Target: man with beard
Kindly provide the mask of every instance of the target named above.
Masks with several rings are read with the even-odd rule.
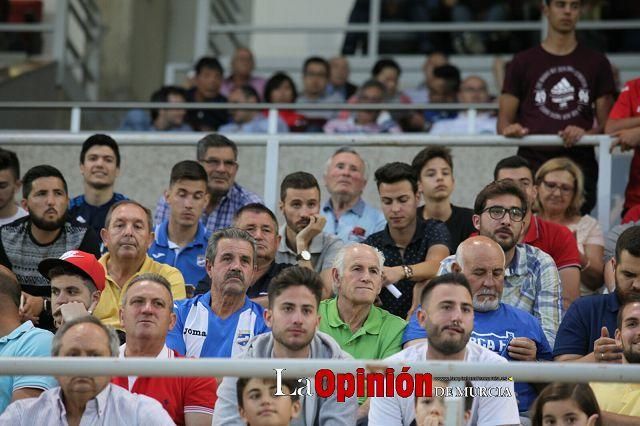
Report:
[[[480,234],[497,242],[504,251],[506,268],[505,272],[503,302],[530,313],[540,321],[546,337],[550,345],[554,344],[562,315],[562,286],[556,266],[552,258],[541,250],[527,244],[517,244],[522,232],[527,209],[527,197],[520,187],[512,181],[505,180],[490,183],[476,197],[473,217],[474,225]],[[456,256],[452,255],[442,261],[439,274],[450,272]]]
[[[558,330],[557,341],[553,351],[555,361],[598,362],[622,363],[622,351],[613,337],[617,326],[617,316],[620,310],[620,306],[629,299],[640,296],[640,226],[633,226],[624,231],[620,236],[616,244],[615,255],[615,275],[616,287],[613,293],[579,298],[571,306],[564,317]]]
[[[503,250],[495,241],[483,236],[474,236],[466,240],[459,245],[452,268],[455,272],[464,274],[469,282],[472,293],[474,313],[474,325],[470,340],[490,350],[510,361],[528,361],[533,362],[541,360],[552,361],[552,350],[537,319],[530,314],[522,310],[501,302],[504,287],[505,257]],[[535,387],[528,383],[515,383],[515,390],[518,396],[518,406],[521,413],[526,413],[538,394]],[[408,347],[426,340],[426,331],[419,325],[416,312],[412,317],[404,334],[403,343]]]
[[[330,199],[322,206],[322,214],[327,220],[323,231],[337,236],[345,242],[351,241],[356,242],[361,242],[372,233],[380,231],[384,228],[386,221],[382,212],[364,201],[362,193],[367,183],[367,174],[366,165],[362,157],[352,147],[340,147],[329,159],[326,164],[324,176],[325,185],[330,195]]]
[[[474,325],[474,314],[471,289],[465,277],[461,274],[454,273],[441,276],[430,281],[424,288],[420,298],[422,307],[418,311],[418,320],[427,333],[428,341],[410,347],[387,359],[397,365],[408,365],[412,362],[425,361],[452,361],[494,364],[507,363],[505,359],[476,343],[469,341]],[[471,424],[478,425],[511,425],[520,424],[517,404],[512,381],[471,381],[474,387],[498,388],[500,393],[495,396],[476,396],[473,401]],[[409,426],[415,417],[414,397],[404,398],[396,397],[373,398],[369,415],[369,425],[374,426],[402,425]]]
[[[15,202],[15,195],[19,190],[21,185],[20,178],[20,165],[17,155],[12,151],[0,148],[0,226],[7,224],[27,215],[28,213]]]
[[[225,136],[218,134],[209,134],[197,142],[197,160],[204,167],[208,177],[208,186],[209,200],[205,207],[200,219],[209,233],[231,226],[234,214],[238,209],[247,204],[263,202],[259,196],[236,183],[235,179],[239,166],[238,161],[238,149],[236,144]],[[164,195],[159,198],[154,218],[156,226],[170,218],[170,208]]]
[[[22,206],[29,212],[29,216],[17,220],[0,228],[0,263],[14,272],[21,286],[23,294],[23,302],[20,310],[24,320],[31,320],[43,328],[53,330],[50,298],[51,288],[47,279],[38,272],[38,263],[45,258],[58,257],[70,250],[81,250],[99,257],[99,241],[93,230],[84,225],[72,222],[67,219],[68,194],[66,181],[60,171],[50,165],[40,165],[30,169],[23,177],[23,195]]]
[[[247,297],[246,292],[251,283],[256,263],[256,243],[249,233],[236,228],[227,228],[214,233],[209,240],[206,252],[206,270],[211,280],[210,291],[190,299],[174,303],[174,311],[177,317],[175,325],[167,336],[167,346],[185,357],[229,357],[244,352],[250,339],[254,336],[269,331],[263,317],[264,308]]]
[[[125,425],[138,426],[151,424],[161,426],[175,425],[169,415],[157,401],[144,395],[132,394],[118,386],[109,383],[110,376],[86,376],[64,376],[56,377],[60,385],[44,392],[38,398],[27,398],[15,402],[8,407],[0,417],[0,424],[20,426],[49,424],[54,425]],[[101,358],[118,356],[118,338],[114,330],[103,324],[94,316],[84,316],[65,323],[54,336],[51,351],[53,357],[96,357]]]
[[[320,215],[320,188],[314,176],[306,172],[299,171],[287,175],[283,180],[280,187],[280,200],[279,207],[287,223],[279,231],[281,240],[276,257],[277,262],[294,264],[314,270],[320,274],[324,284],[323,299],[331,296],[332,288],[331,268],[337,252],[344,245],[342,240],[331,234],[322,231],[327,221],[325,217]]]
[[[592,383],[591,386],[597,399],[602,413],[603,424],[630,425],[637,425],[640,421],[640,384],[634,383]],[[640,297],[631,297],[621,306],[617,318],[617,328],[615,334],[615,344],[622,349],[622,364],[640,364]]]
[[[274,279],[269,287],[269,306],[265,313],[265,319],[272,331],[253,338],[242,358],[346,359],[350,358],[331,337],[317,330],[320,319],[318,311],[323,285],[319,275],[310,269],[294,266],[283,271]],[[301,394],[302,413],[290,423],[294,426],[309,426],[320,425],[353,426],[356,422],[357,398],[347,398],[345,402],[337,402],[335,393],[327,398],[318,398],[312,390],[312,395]],[[238,379],[234,377],[225,377],[218,389],[218,398],[214,411],[213,425],[244,425],[237,408],[236,384]]]
[[[88,225],[99,235],[101,230],[104,226],[106,215],[111,206],[117,202],[128,198],[114,191],[115,180],[119,176],[121,159],[118,145],[114,139],[107,135],[101,134],[93,134],[83,144],[80,155],[80,170],[83,177],[84,193],[72,199],[69,205],[69,216],[77,221]]]
[[[125,290],[120,315],[121,324],[127,334],[127,342],[120,346],[120,359],[145,357],[160,359],[175,359],[181,357],[174,351],[169,349],[165,344],[167,333],[174,326],[176,319],[173,309],[173,299],[169,282],[158,274],[143,274],[136,277]],[[215,404],[216,380],[211,377],[147,377],[126,376],[112,378],[111,382],[136,394],[142,394],[153,398],[161,403],[177,425],[196,426],[211,425],[212,411]]]
[[[95,316],[107,325],[120,328],[119,312],[122,296],[130,282],[138,275],[145,273],[156,273],[161,275],[170,282],[174,300],[178,300],[186,297],[184,280],[179,270],[171,266],[154,261],[147,255],[147,251],[154,238],[151,221],[151,211],[133,200],[123,200],[113,205],[108,212],[106,217],[105,226],[101,231],[101,235],[108,252],[99,260],[106,272],[106,283],[94,312]]]

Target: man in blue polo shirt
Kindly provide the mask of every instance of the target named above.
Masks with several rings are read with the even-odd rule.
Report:
[[[259,304],[252,302],[245,293],[252,281],[252,276],[256,263],[256,244],[254,239],[245,231],[234,228],[227,228],[216,232],[211,236],[206,254],[206,270],[212,281],[210,292],[188,299],[175,302],[174,309],[177,319],[175,325],[167,337],[167,346],[188,357],[229,357],[241,354],[246,350],[248,341],[255,335],[270,331],[263,319],[264,309]]]
[[[20,286],[14,274],[6,267],[0,265],[0,313],[0,358],[11,357],[43,357],[50,356],[53,334],[48,331],[37,328],[29,320],[21,324],[19,310],[21,295]],[[13,401],[25,398],[36,397],[43,391],[58,385],[53,377],[35,376],[20,376],[0,375],[0,414]]]
[[[157,262],[168,264],[180,270],[185,280],[186,285],[196,286],[198,282],[206,276],[205,265],[205,255],[209,234],[199,220],[202,213],[209,200],[207,185],[208,178],[205,169],[198,162],[191,160],[185,160],[174,165],[171,172],[169,189],[165,193],[165,197],[171,209],[169,218],[164,221],[156,227],[154,241],[147,253]]]
[[[465,240],[458,247],[452,269],[465,275],[471,287],[474,312],[474,325],[470,340],[494,352],[509,361],[552,361],[551,348],[539,322],[534,316],[523,310],[501,302],[505,278],[505,253],[498,243],[485,236],[475,236]],[[406,348],[426,339],[427,335],[423,326],[418,321],[416,312],[412,316],[403,336],[403,343]],[[523,415],[529,408],[537,396],[536,388],[530,383],[519,382],[515,384],[519,410]]]
[[[564,317],[559,327],[553,353],[555,361],[592,362],[600,362],[621,363],[622,357],[622,350],[616,343],[614,337],[617,326],[617,316],[621,303],[633,296],[640,296],[640,226],[633,226],[624,231],[620,236],[617,242],[615,252],[615,270],[616,290],[611,294],[582,297],[576,300],[571,306]]]

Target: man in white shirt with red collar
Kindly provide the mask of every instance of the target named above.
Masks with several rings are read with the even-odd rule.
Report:
[[[120,320],[127,336],[127,343],[120,347],[120,358],[133,357],[148,357],[160,359],[169,359],[179,357],[178,353],[168,348],[165,344],[167,333],[174,326],[176,319],[173,309],[173,299],[169,282],[159,274],[145,273],[134,278],[125,291],[120,312]],[[217,387],[215,378],[179,377],[129,377],[113,377],[111,382],[134,393],[146,395],[160,402],[177,425],[198,426],[211,425],[213,410],[215,404]]]
[[[469,341],[473,329],[474,313],[470,285],[463,275],[454,273],[442,275],[430,281],[424,289],[420,297],[422,307],[418,312],[418,320],[427,332],[428,341],[408,348],[388,358],[390,362],[406,365],[419,361],[450,361],[492,363],[506,363],[506,360],[488,349]],[[519,425],[520,422],[513,381],[472,381],[473,388],[483,388],[491,390],[490,396],[478,396],[474,398],[470,425]],[[369,414],[369,426],[401,425],[409,426],[415,418],[414,397],[404,398],[397,397],[372,398]]]

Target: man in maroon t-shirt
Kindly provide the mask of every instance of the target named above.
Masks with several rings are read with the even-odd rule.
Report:
[[[543,11],[548,21],[548,35],[541,45],[517,54],[508,66],[499,103],[498,133],[508,137],[520,137],[530,134],[557,134],[564,140],[564,148],[529,146],[519,148],[518,154],[528,159],[535,170],[548,159],[560,156],[568,156],[580,165],[585,176],[586,201],[582,208],[583,212],[590,212],[595,205],[598,167],[593,146],[578,147],[574,146],[584,134],[601,134],[612,104],[615,86],[610,63],[604,55],[577,43],[575,30],[581,7],[581,0],[546,0]]]
[[[498,162],[494,170],[494,180],[511,180],[518,184],[526,194],[528,199],[528,207],[524,222],[524,229],[520,241],[538,248],[551,256],[556,264],[562,283],[563,305],[565,312],[574,300],[580,297],[580,288],[582,261],[574,234],[565,226],[544,220],[532,214],[531,209],[537,195],[537,191],[533,183],[534,181],[533,172],[529,163],[525,158],[518,156],[512,156],[503,159]]]

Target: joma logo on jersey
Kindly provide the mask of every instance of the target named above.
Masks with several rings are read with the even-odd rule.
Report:
[[[196,330],[188,328],[185,327],[183,334],[186,335],[199,336],[206,337],[207,335],[206,331],[202,330]]]

